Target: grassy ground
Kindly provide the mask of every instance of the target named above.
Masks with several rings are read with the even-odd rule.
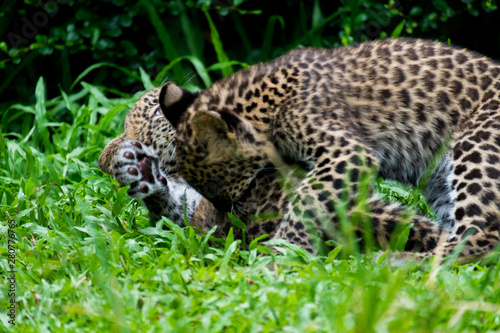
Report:
[[[394,268],[376,264],[371,256],[358,254],[341,259],[337,248],[326,257],[313,257],[294,247],[283,245],[281,256],[259,256],[260,244],[251,244],[249,250],[240,249],[238,240],[229,239],[217,246],[209,246],[208,236],[200,237],[190,227],[182,229],[165,220],[151,226],[143,206],[126,196],[126,190],[97,168],[97,159],[107,140],[119,134],[128,108],[136,99],[123,98],[107,99],[110,92],[85,83],[81,93],[44,101],[44,85],[42,79],[36,87],[37,104],[30,107],[18,105],[2,111],[0,145],[0,266],[3,273],[13,270],[9,265],[15,262],[15,280],[1,279],[0,331],[37,332],[316,332],[494,331],[500,330],[500,264],[456,266],[425,265],[421,270],[416,265]],[[420,206],[421,198],[413,192],[408,193],[390,184],[383,183],[379,186],[388,193],[411,197]],[[15,325],[10,324],[8,304],[13,293],[16,301]],[[72,111],[68,120],[61,111],[65,109]],[[9,257],[9,246],[16,253]]]

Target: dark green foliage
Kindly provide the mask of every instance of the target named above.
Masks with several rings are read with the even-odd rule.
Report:
[[[381,37],[410,36],[446,40],[486,53],[493,57],[500,57],[498,16],[495,1],[476,0],[448,1],[366,1],[356,0],[330,1],[308,0],[265,1],[201,0],[144,0],[140,1],[120,0],[87,1],[83,0],[23,1],[6,0],[0,7],[0,72],[3,78],[0,84],[0,105],[17,103],[30,104],[34,102],[34,87],[39,76],[44,76],[47,82],[49,98],[58,96],[58,85],[67,93],[80,87],[72,83],[84,70],[97,63],[111,63],[136,73],[141,67],[152,76],[156,85],[167,78],[183,84],[192,84],[203,88],[222,75],[227,75],[245,65],[273,58],[293,48],[302,46],[333,47]],[[138,76],[109,66],[100,66],[98,70],[90,71],[84,79],[88,82],[131,93],[144,89]]]

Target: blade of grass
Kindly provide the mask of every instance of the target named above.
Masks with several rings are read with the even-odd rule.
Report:
[[[53,147],[50,142],[50,134],[47,128],[48,124],[46,116],[45,97],[45,86],[43,77],[40,77],[37,83],[35,90],[36,103],[35,106],[35,125],[42,140],[44,148],[49,152],[53,151]]]
[[[333,13],[325,19],[319,24],[315,27],[306,32],[303,36],[293,43],[291,47],[289,48],[294,48],[302,44],[303,43],[312,36],[317,33],[317,31],[324,27],[327,24],[332,21],[346,12],[346,8],[344,7],[340,7],[337,11]]]
[[[396,27],[391,34],[391,38],[398,38],[400,36],[403,29],[405,25],[406,21],[406,19],[403,19]]]
[[[207,68],[206,69],[207,72],[217,70],[223,69],[225,67],[229,67],[234,65],[238,65],[242,67],[242,68],[246,68],[250,66],[249,64],[243,62],[235,61],[230,61],[226,63],[217,63]]]
[[[210,229],[203,239],[203,240],[200,245],[198,249],[198,253],[195,255],[201,254],[203,250],[204,251],[207,244],[210,239],[211,235],[216,231],[217,227],[215,225],[214,227]]]
[[[194,25],[190,22],[192,22],[186,13],[186,9],[184,3],[180,0],[176,0],[176,3],[179,9],[180,13],[180,17],[182,29],[185,35],[188,47],[191,55],[203,62],[203,55],[201,51],[202,47],[196,37],[197,33],[194,29]]]
[[[226,249],[223,258],[220,265],[220,270],[223,275],[227,272],[230,260],[237,248],[241,241],[242,240],[234,240]]]
[[[167,59],[171,62],[179,57],[175,46],[167,30],[153,4],[148,0],[141,0],[142,4],[143,4],[147,11],[152,24],[156,31],[158,38],[163,46],[163,50]],[[176,79],[181,79],[184,75],[184,71],[180,64],[177,66],[172,68],[173,72]]]
[[[260,61],[263,62],[269,60],[269,53],[271,46],[272,38],[274,34],[274,30],[275,24],[277,22],[279,22],[282,30],[285,28],[285,22],[282,16],[276,15],[274,15],[269,18],[266,27],[264,34],[264,37],[261,49],[260,57]]]
[[[324,16],[323,16],[320,5],[318,0],[315,0],[314,2],[312,14],[312,23],[311,27],[320,29],[319,28],[323,27]],[[312,46],[319,47],[323,46],[322,45],[322,38],[321,33],[320,33],[313,35],[312,42]]]
[[[116,65],[117,64],[106,62],[100,62],[89,67],[82,72],[76,79],[70,87],[70,92],[76,85],[76,84],[92,71],[99,68],[104,67],[109,67],[117,69],[139,81],[141,80],[141,77],[134,72],[124,67]]]
[[[74,119],[76,116],[76,114],[78,110],[76,106],[70,99],[63,89],[59,86],[59,89],[63,98],[64,103],[66,107],[71,113]]]
[[[85,82],[81,82],[82,86],[87,90],[88,90],[91,95],[103,106],[108,109],[112,107],[112,105],[107,97],[96,87],[88,83]]]
[[[2,130],[1,123],[0,125],[0,154],[3,156],[1,160],[5,162],[4,164],[4,167],[9,175],[11,174],[11,170],[9,158],[9,155],[7,151],[5,142]]]
[[[229,59],[224,51],[222,43],[218,32],[211,18],[206,5],[203,5],[203,9],[210,28],[211,34],[211,38],[217,57],[219,63],[229,63]],[[233,71],[231,66],[221,68],[222,75],[227,76],[232,75]]]
[[[58,184],[61,185],[62,183],[59,177],[59,175],[56,169],[53,164],[48,159],[45,154],[43,154],[35,149],[31,147],[31,151],[33,154],[33,156],[36,156],[38,161],[42,163],[45,167],[47,170],[49,174],[51,179]]]
[[[139,67],[140,74],[142,83],[145,89],[148,90],[155,88],[155,87],[151,81],[151,79],[150,77],[142,67]]]
[[[191,56],[183,56],[177,58],[164,67],[156,77],[153,82],[153,86],[158,86],[162,83],[166,76],[166,74],[174,65],[183,60],[187,60],[190,61],[205,85],[206,89],[211,86],[212,82],[203,63],[195,57]]]

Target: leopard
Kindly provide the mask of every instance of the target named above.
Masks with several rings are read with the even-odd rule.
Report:
[[[285,209],[285,199],[277,182],[277,177],[271,173],[263,174],[256,181],[261,181],[261,185],[256,187],[249,193],[247,206],[254,207],[250,210],[243,204],[216,209],[211,202],[204,198],[185,181],[177,168],[175,158],[176,149],[174,133],[175,129],[160,111],[159,100],[160,88],[155,88],[143,94],[128,112],[124,122],[124,133],[109,141],[103,150],[98,160],[98,165],[102,172],[111,176],[122,185],[128,186],[127,195],[143,202],[147,209],[151,220],[155,222],[164,217],[182,227],[189,225],[207,234],[214,226],[216,231],[211,235],[217,238],[226,238],[231,228],[234,230],[233,237],[242,239],[242,229],[236,227],[226,213],[231,212],[235,218],[244,222],[246,226],[245,232],[249,241],[266,234],[272,237],[275,231],[278,218],[275,213]],[[261,204],[255,204],[257,198],[268,198]],[[180,108],[183,103],[177,103],[175,107]],[[265,215],[269,211],[265,219],[256,217]]]
[[[500,63],[473,51],[436,41],[406,38],[383,39],[330,49],[304,48],[293,50],[269,62],[252,65],[218,81],[203,91],[191,92],[169,81],[160,89],[160,110],[175,129],[176,165],[186,182],[219,210],[240,203],[263,205],[269,198],[249,197],[263,182],[257,182],[264,170],[273,170],[285,202],[275,220],[274,237],[299,246],[314,254],[324,240],[336,238],[346,221],[352,221],[354,231],[366,238],[369,234],[385,249],[394,232],[409,227],[409,236],[401,258],[425,259],[437,256],[443,258],[453,257],[463,263],[477,260],[495,249],[500,241]],[[399,204],[386,202],[374,192],[372,180],[377,177],[416,186],[426,178],[424,193],[437,218],[432,219],[415,213]]]
[[[142,201],[148,210],[150,219],[155,222],[164,217],[183,227],[189,225],[207,234],[214,226],[216,231],[211,235],[217,238],[226,238],[231,228],[233,228],[233,238],[243,239],[243,230],[234,225],[232,220],[228,218],[227,212],[231,212],[235,218],[246,224],[245,235],[249,243],[254,239],[266,235],[273,238],[280,220],[288,202],[284,190],[288,186],[278,182],[276,170],[272,168],[262,169],[254,180],[255,184],[246,196],[246,201],[241,201],[216,209],[212,203],[187,184],[177,168],[175,161],[176,148],[174,135],[175,129],[166,118],[162,116],[159,110],[159,87],[144,93],[129,111],[125,119],[123,134],[108,142],[98,159],[98,166],[103,172],[112,176],[121,184],[131,186],[126,193],[131,197]],[[172,109],[187,108],[187,103],[176,103]],[[304,229],[298,233],[304,238]]]

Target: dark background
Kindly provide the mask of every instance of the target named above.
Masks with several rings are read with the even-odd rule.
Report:
[[[271,59],[293,48],[302,46],[333,47],[394,35],[440,40],[471,49],[500,60],[500,18],[495,1],[359,1],[279,0],[271,1],[249,0],[192,1],[176,0],[169,1],[149,0],[136,1],[122,0],[106,0],[96,1],[66,0],[34,1],[4,0],[0,9],[0,114],[14,103],[29,105],[34,103],[34,88],[40,76],[44,76],[48,100],[61,95],[60,89],[69,94],[75,93],[82,89],[79,83],[71,87],[77,77],[92,65],[105,62],[116,66],[102,66],[88,73],[82,80],[101,87],[106,94],[130,94],[144,89],[140,79],[139,66],[149,74],[156,84],[168,79],[202,88],[204,84],[190,61],[182,60],[166,72],[160,73],[167,65],[181,56],[191,55],[207,67],[224,61],[221,55],[225,54],[228,60],[250,64]],[[229,67],[211,70],[209,74],[213,81],[230,73]],[[218,41],[222,43],[222,53],[215,48]],[[211,29],[207,13],[215,25]],[[232,71],[242,67],[233,64]]]

